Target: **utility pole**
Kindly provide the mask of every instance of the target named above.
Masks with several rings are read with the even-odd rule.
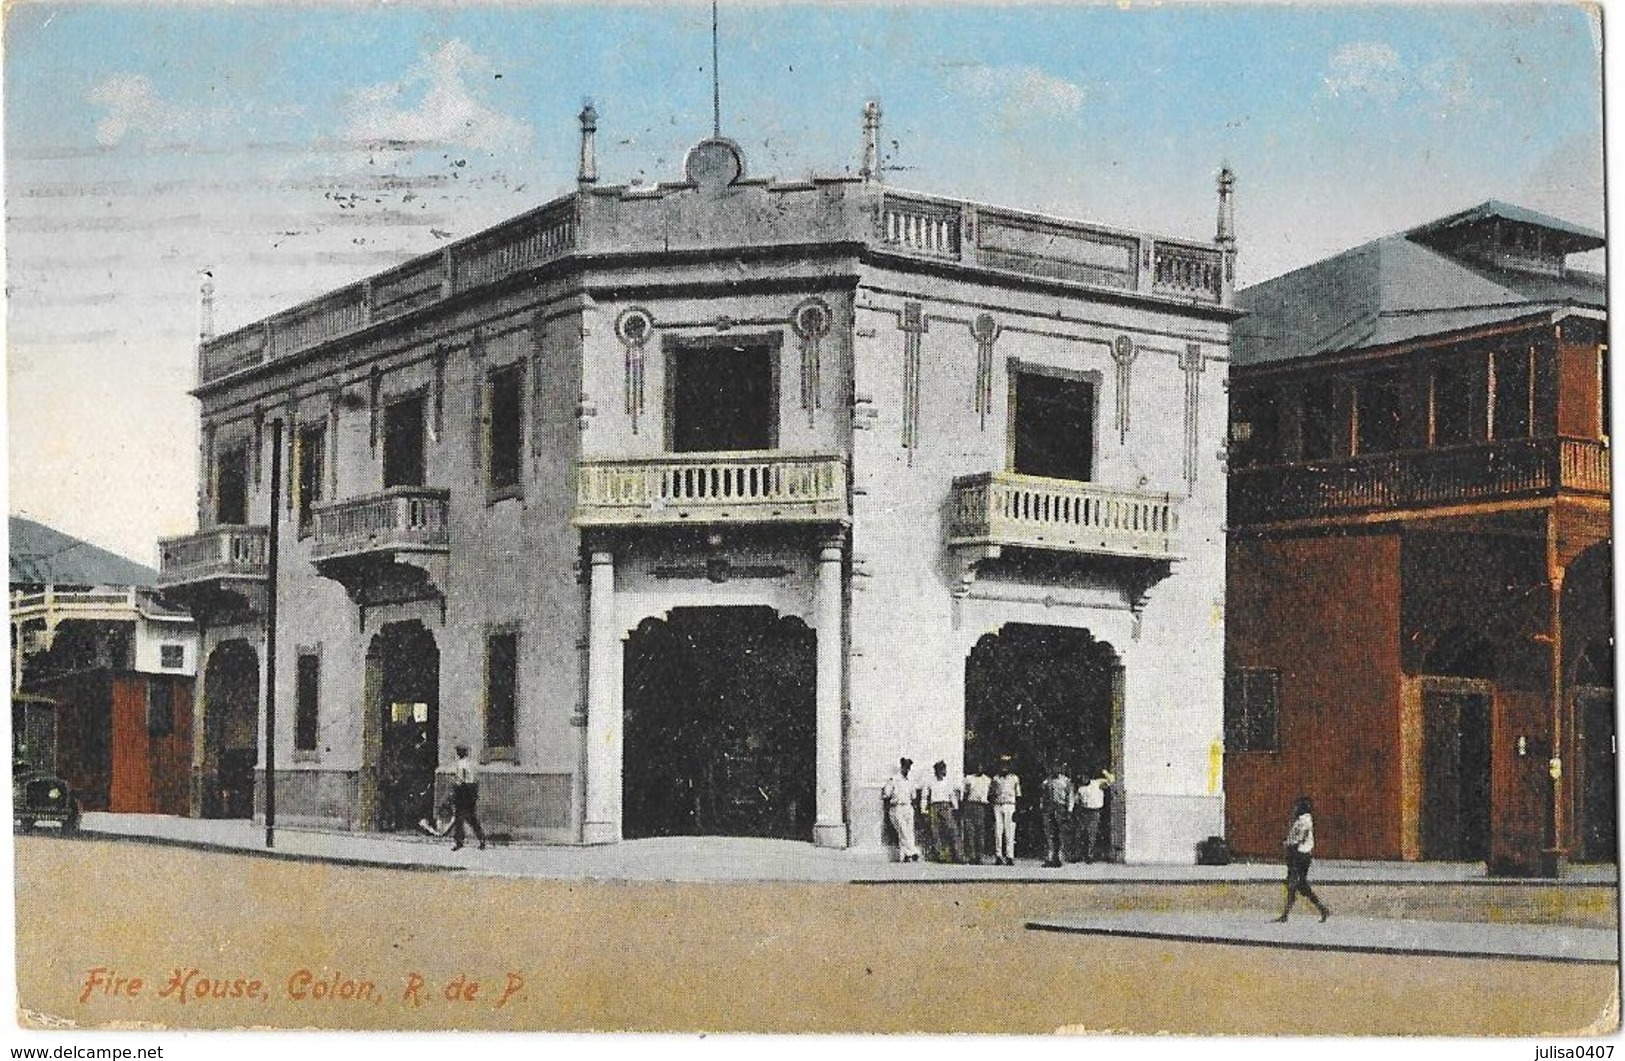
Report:
[[[266,848],[274,847],[275,815],[277,620],[279,557],[279,530],[281,519],[282,442],[283,421],[279,418],[272,420],[270,495],[268,534],[267,593],[266,616],[267,630],[266,641],[265,748],[265,772]]]

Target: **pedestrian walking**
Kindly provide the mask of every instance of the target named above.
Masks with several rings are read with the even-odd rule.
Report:
[[[933,765],[933,778],[926,783],[922,800],[926,808],[931,833],[933,861],[959,863],[962,859],[955,818],[959,805],[960,787],[947,778],[946,761],[940,760]]]
[[[1321,923],[1330,917],[1331,912],[1313,891],[1307,880],[1314,846],[1313,807],[1310,797],[1300,796],[1294,805],[1293,820],[1283,843],[1287,867],[1285,905],[1280,916],[1274,920],[1281,923],[1286,922],[1297,895],[1302,895],[1319,910]]]
[[[899,759],[899,770],[883,784],[882,796],[888,818],[898,839],[899,862],[919,862],[920,855],[915,839],[914,806],[916,786],[908,777],[914,761],[906,757]]]
[[[1021,794],[1019,777],[1013,773],[1009,756],[1004,756],[1000,762],[998,772],[991,780],[989,790],[989,801],[993,812],[994,830],[994,853],[996,865],[1014,866],[1016,829],[1015,814],[1017,801]]]
[[[1096,853],[1107,789],[1115,779],[1110,771],[1103,768],[1093,772],[1090,780],[1077,787],[1077,811],[1082,860],[1086,863],[1092,863]]]
[[[980,864],[990,843],[992,831],[991,807],[989,803],[991,780],[982,768],[981,763],[977,762],[972,773],[966,777],[961,805],[960,828],[965,859],[972,864]]]
[[[453,851],[464,847],[465,823],[471,827],[481,850],[486,849],[486,840],[477,813],[478,789],[477,775],[469,758],[470,750],[466,745],[458,745],[455,749],[457,757],[452,795],[453,801]]]
[[[1050,768],[1048,777],[1041,786],[1040,797],[1041,814],[1047,848],[1047,856],[1044,864],[1045,868],[1060,868],[1063,864],[1063,853],[1067,830],[1074,806],[1075,794],[1071,781],[1059,764],[1054,764]]]

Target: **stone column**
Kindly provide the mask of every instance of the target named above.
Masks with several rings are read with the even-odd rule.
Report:
[[[837,541],[824,543],[820,549],[816,596],[817,648],[816,679],[816,809],[815,842],[820,847],[845,848],[849,842],[843,810],[842,764],[843,760],[844,619],[842,570],[843,546]]]
[[[614,558],[610,551],[596,548],[590,554],[588,665],[585,801],[582,841],[589,844],[615,843],[621,839],[621,796],[619,783],[622,728],[616,689],[620,653],[614,618]]]

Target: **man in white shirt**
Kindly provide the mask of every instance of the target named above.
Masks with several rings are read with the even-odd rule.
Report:
[[[899,861],[904,862],[917,862],[921,856],[915,841],[914,816],[914,802],[917,788],[909,778],[912,760],[905,757],[899,760],[899,772],[886,780],[882,788],[882,797],[888,818],[898,839]]]
[[[455,749],[458,758],[454,771],[454,782],[452,795],[454,816],[452,830],[454,851],[463,848],[465,822],[471,827],[478,841],[479,850],[485,849],[486,841],[477,814],[478,785],[476,772],[469,758],[471,749],[464,745],[458,745]]]
[[[1114,780],[1114,775],[1108,770],[1102,769],[1095,772],[1095,777],[1077,788],[1079,828],[1082,846],[1082,858],[1085,863],[1092,863],[1095,854],[1105,800],[1106,789]]]
[[[1017,801],[1021,794],[1019,778],[1013,773],[1009,756],[1001,758],[998,774],[990,781],[989,798],[994,815],[994,852],[996,865],[1014,866],[1015,836],[1015,814]]]
[[[940,759],[933,766],[934,776],[925,786],[923,799],[930,823],[934,862],[962,862],[959,840],[955,826],[955,814],[959,805],[959,786],[947,779],[946,762]]]

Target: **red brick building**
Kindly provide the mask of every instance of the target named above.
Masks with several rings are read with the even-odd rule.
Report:
[[[1611,529],[1605,284],[1602,277],[1569,267],[1568,256],[1604,246],[1599,233],[1507,204],[1493,202],[1359,247],[1239,293],[1248,317],[1236,325],[1231,393],[1225,782],[1227,837],[1239,854],[1275,856],[1293,797],[1309,793],[1317,803],[1317,853],[1343,858],[1485,860],[1493,873],[1554,872],[1562,858],[1612,859],[1616,848]]]

